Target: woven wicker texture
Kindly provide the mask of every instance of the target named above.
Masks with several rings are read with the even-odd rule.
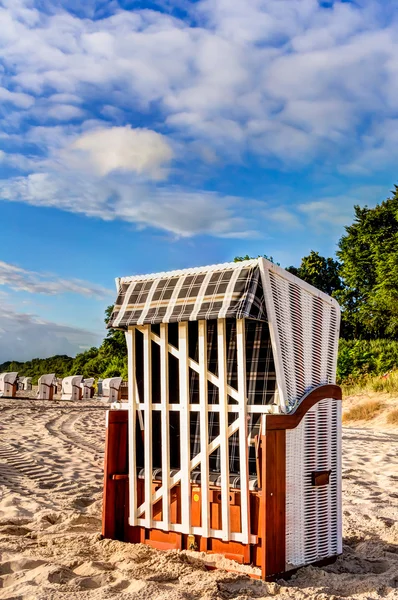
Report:
[[[286,431],[286,560],[289,566],[299,566],[323,559],[341,552],[341,404],[338,400],[325,399],[317,403],[307,414],[297,428]],[[311,475],[314,471],[331,471],[329,485],[314,486]]]

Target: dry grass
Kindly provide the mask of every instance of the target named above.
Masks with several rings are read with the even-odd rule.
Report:
[[[343,422],[352,421],[366,420],[370,420],[377,416],[380,413],[384,406],[383,402],[371,400],[353,407],[343,414]]]
[[[341,386],[343,391],[344,396],[354,395],[366,392],[376,392],[394,394],[398,394],[398,370],[394,370],[383,376],[363,376],[359,378],[345,381]]]
[[[389,373],[383,377],[379,377],[372,379],[371,384],[373,391],[380,392],[392,393],[393,394],[398,392],[398,371],[394,371]]]
[[[386,420],[388,424],[397,425],[398,427],[398,409],[394,409],[387,415],[387,419]]]

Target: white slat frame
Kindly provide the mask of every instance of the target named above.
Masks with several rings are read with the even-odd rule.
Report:
[[[191,500],[190,477],[191,466],[190,455],[190,423],[189,400],[189,370],[188,361],[189,357],[188,338],[188,322],[180,322],[178,326],[179,350],[179,383],[180,407],[180,453],[181,475],[181,515],[183,531],[190,534],[191,524]]]
[[[160,326],[160,337],[161,341],[160,350],[160,367],[161,401],[161,443],[162,465],[162,524],[165,531],[169,531],[170,519],[170,464],[169,427],[169,392],[168,341],[168,325],[162,323]]]
[[[209,464],[207,448],[208,448],[208,390],[207,367],[207,322],[201,319],[198,323],[199,375],[199,382],[200,436],[201,458],[201,527],[202,531],[201,535],[206,538],[209,538],[210,524],[209,489]]]
[[[144,508],[145,512],[145,528],[151,528],[152,522],[152,374],[151,329],[150,324],[143,327],[144,336],[143,343],[143,364],[144,386],[144,403],[145,407],[144,416],[144,450],[145,472],[145,478],[144,482],[145,494]]]
[[[247,441],[248,437],[247,416],[246,371],[245,332],[245,323],[244,319],[238,319],[236,324],[237,364],[238,385],[239,399],[239,448],[240,470],[241,508],[241,523],[242,541],[245,545],[249,543],[249,484],[248,461],[248,446]]]
[[[228,431],[228,406],[227,383],[227,362],[226,339],[226,323],[225,319],[217,319],[217,326],[218,367],[219,393],[219,400],[220,410],[219,414],[220,432],[220,460],[221,482],[221,503],[222,525],[222,539],[226,541],[230,540],[230,522],[229,499],[229,454]]]
[[[212,371],[207,371],[207,377],[208,381],[218,387],[219,383],[218,381],[218,377],[211,372]],[[199,373],[199,364],[191,358],[188,358],[188,366],[192,369]],[[227,387],[229,395],[233,398],[238,401],[239,399],[238,391],[228,385]],[[174,346],[168,343],[168,348],[170,353],[179,360],[179,350]],[[152,342],[153,341],[159,345],[161,344],[160,337],[155,334],[156,333],[151,333]],[[137,329],[143,333],[143,327],[138,327],[137,325]]]
[[[221,440],[221,436],[219,435],[209,444],[207,450],[208,456],[217,448],[220,446]],[[172,487],[178,483],[182,478],[182,470],[180,470],[170,478],[170,487]],[[239,419],[236,419],[228,428],[227,434],[229,438],[233,433],[237,431],[239,426]],[[190,472],[194,469],[200,464],[201,458],[201,454],[199,454],[190,460]],[[160,489],[153,494],[152,499],[153,504],[161,498],[162,494]],[[143,504],[137,508],[137,514],[139,518],[142,515],[145,509],[145,504]]]
[[[126,334],[126,341],[128,352],[128,395],[129,401],[128,424],[128,434],[129,466],[130,473],[129,484],[129,525],[133,526],[137,526],[137,516],[136,512],[137,504],[137,490],[136,479],[137,475],[136,462],[136,442],[135,438],[137,409],[137,390],[135,370],[135,328],[130,328]]]
[[[207,370],[207,321],[198,321],[199,362],[192,360],[188,352],[188,322],[178,323],[179,349],[168,343],[168,324],[160,324],[160,336],[153,333],[149,325],[135,327],[144,335],[144,403],[139,403],[136,377],[129,378],[129,395],[135,399],[135,420],[141,411],[145,413],[144,439],[145,467],[145,499],[141,506],[135,507],[133,522],[139,526],[217,538],[245,543],[254,543],[249,530],[249,493],[248,470],[247,417],[250,412],[270,412],[267,406],[247,406],[246,389],[245,330],[244,319],[237,320],[238,391],[227,384],[226,319],[218,319],[217,328],[218,362],[218,377]],[[230,530],[229,490],[229,437],[237,431],[239,435],[241,486],[241,532],[233,534]],[[209,455],[220,446],[220,455],[222,530],[213,530],[210,526],[209,484]],[[152,410],[159,410],[161,414],[162,452],[162,486],[152,495]],[[180,411],[181,469],[170,478],[169,410]],[[199,466],[201,470],[201,502],[202,522],[201,527],[191,527],[191,492],[190,473]],[[152,361],[151,344],[152,340],[160,346],[161,382],[161,404],[152,404]],[[170,404],[168,392],[168,353],[179,359],[179,370],[180,404]],[[200,412],[201,453],[190,459],[190,410]],[[182,524],[170,524],[170,489],[181,481],[182,513]],[[199,404],[189,404],[189,368],[199,373]],[[209,411],[220,412],[220,434],[208,444],[208,415]],[[219,388],[219,405],[208,405],[207,387],[209,381]],[[162,498],[163,505],[162,521],[154,521],[152,517],[152,506]],[[237,417],[232,424],[228,425],[228,412],[237,413]],[[228,405],[228,395],[239,401],[237,405]],[[135,354],[128,367],[133,371]],[[133,357],[133,346],[129,351]],[[132,492],[136,499],[136,489]]]

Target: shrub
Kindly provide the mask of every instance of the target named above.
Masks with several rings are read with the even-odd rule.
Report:
[[[387,415],[387,419],[386,419],[388,424],[398,425],[398,409],[394,409]]]
[[[341,339],[339,345],[339,349],[337,371],[337,378],[338,382],[351,386],[353,382],[363,384],[367,377],[371,375],[381,375],[398,367],[398,341],[384,339],[374,340],[347,340]]]
[[[349,421],[366,420],[370,420],[378,415],[383,408],[384,404],[379,401],[369,401],[353,407],[343,414],[343,422]]]

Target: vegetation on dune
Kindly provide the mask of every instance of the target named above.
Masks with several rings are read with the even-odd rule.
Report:
[[[394,425],[398,425],[398,409],[395,409],[389,413],[386,420],[388,424]]]
[[[300,265],[287,267],[288,271],[337,299],[342,308],[342,322],[337,374],[338,381],[351,390],[355,386],[366,386],[376,391],[398,391],[398,374],[393,373],[387,377],[382,376],[398,367],[398,187],[396,186],[392,196],[373,208],[355,206],[355,215],[353,223],[346,227],[346,232],[339,241],[337,254],[338,260],[323,257],[314,251],[302,259]],[[99,348],[91,348],[73,358],[65,356],[56,356],[46,359],[34,359],[25,363],[9,362],[0,365],[0,371],[18,371],[21,375],[32,376],[34,384],[41,374],[54,372],[60,377],[77,373],[87,377],[127,376],[127,353],[124,332],[110,330]],[[234,258],[236,262],[253,258],[247,255]],[[113,307],[106,308],[106,321],[108,320]],[[263,256],[274,263],[273,257]]]
[[[362,420],[371,420],[380,413],[384,406],[382,402],[372,400],[358,405],[353,407],[347,411],[343,415],[343,422]]]

